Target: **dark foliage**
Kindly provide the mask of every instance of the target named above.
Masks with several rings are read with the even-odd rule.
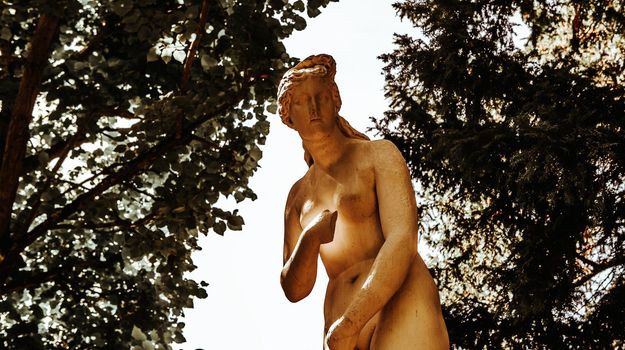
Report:
[[[219,197],[232,195],[237,201],[256,198],[247,181],[255,170],[268,129],[267,112],[275,112],[275,88],[285,69],[293,63],[280,40],[307,25],[302,13],[315,16],[330,0],[301,1],[199,0],[58,0],[0,0],[0,254],[0,349],[113,349],[169,349],[172,343],[183,341],[181,317],[185,307],[192,307],[194,297],[206,297],[205,282],[198,283],[185,276],[195,268],[190,254],[198,248],[198,234],[242,229],[243,219],[236,213],[215,206]]]
[[[625,346],[624,282],[625,278],[625,77],[625,9],[622,1],[457,1],[427,0],[402,2],[394,5],[401,17],[412,21],[423,36],[396,36],[396,51],[383,56],[387,78],[386,92],[393,104],[376,128],[403,150],[418,186],[424,214],[424,237],[436,252],[433,271],[439,281],[452,342],[456,348],[608,349]],[[527,38],[514,35],[527,28]]]

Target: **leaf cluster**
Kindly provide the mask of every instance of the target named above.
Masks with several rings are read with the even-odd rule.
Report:
[[[307,25],[302,13],[314,16],[330,1],[298,1],[116,0],[2,1],[0,16],[0,160],[6,161],[17,149],[8,143],[10,126],[22,123],[28,137],[18,138],[25,152],[0,175],[16,178],[16,186],[0,183],[0,194],[16,198],[8,206],[10,217],[0,221],[0,347],[8,349],[117,349],[122,348],[169,349],[174,342],[183,342],[183,309],[193,307],[193,298],[206,298],[205,284],[189,279],[187,273],[195,269],[191,256],[198,249],[198,235],[241,229],[244,221],[237,211],[220,208],[219,198],[233,196],[237,202],[257,198],[247,181],[258,167],[269,126],[267,118],[275,108],[275,91],[281,75],[296,61],[287,54],[281,40]],[[38,92],[25,120],[15,114],[24,108],[16,103],[29,85]],[[32,44],[42,30],[41,18],[47,18],[53,38],[48,47]],[[44,65],[35,66],[31,57],[45,56]],[[40,80],[30,78],[36,70],[42,71]]]

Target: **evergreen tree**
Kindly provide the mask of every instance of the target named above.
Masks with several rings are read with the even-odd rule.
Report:
[[[625,4],[621,1],[506,1],[484,0],[473,1],[407,0],[394,5],[400,17],[411,21],[422,36],[397,35],[395,52],[381,56],[386,64],[386,92],[392,107],[375,127],[402,149],[415,179],[422,204],[423,236],[435,251],[433,271],[439,282],[450,337],[455,348],[474,349],[514,348],[533,349],[603,349],[625,347],[625,37]],[[523,27],[528,29],[527,39],[522,37]]]
[[[224,210],[215,205],[219,197],[233,195],[237,201],[256,197],[247,182],[257,166],[268,129],[267,112],[276,112],[275,93],[280,77],[293,62],[280,40],[307,25],[302,15],[316,16],[329,0],[291,1],[209,0],[58,0],[1,0],[0,11],[0,349],[85,349],[170,348],[173,342],[181,342],[184,324],[177,322],[185,307],[193,307],[193,297],[207,297],[203,285],[184,276],[195,268],[190,254],[198,249],[198,234],[242,229],[243,220],[235,211]]]

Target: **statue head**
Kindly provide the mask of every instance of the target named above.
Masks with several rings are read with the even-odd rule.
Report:
[[[366,135],[356,130],[342,117],[338,114],[342,103],[337,85],[334,80],[336,69],[336,63],[332,56],[325,54],[311,55],[287,71],[280,81],[278,92],[278,113],[283,123],[288,124],[290,117],[289,113],[293,92],[302,81],[311,78],[321,78],[327,85],[331,92],[332,99],[334,106],[337,125],[342,134],[347,137],[359,139],[370,140]],[[305,153],[304,156],[305,160],[310,167],[313,163],[313,158],[304,146]]]

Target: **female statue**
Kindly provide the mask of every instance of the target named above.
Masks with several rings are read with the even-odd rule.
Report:
[[[293,185],[288,196],[285,211],[284,266],[281,275],[281,285],[288,299],[294,303],[311,293],[316,278],[317,260],[319,254],[329,277],[324,304],[324,350],[382,350],[449,349],[446,327],[442,316],[437,287],[417,251],[418,225],[416,202],[405,160],[392,142],[385,140],[370,141],[365,135],[355,130],[338,113],[341,103],[338,89],[334,81],[335,61],[330,55],[315,55],[307,58],[288,71],[282,79],[278,92],[279,114],[285,124],[298,132],[302,140],[309,169],[305,175]]]

